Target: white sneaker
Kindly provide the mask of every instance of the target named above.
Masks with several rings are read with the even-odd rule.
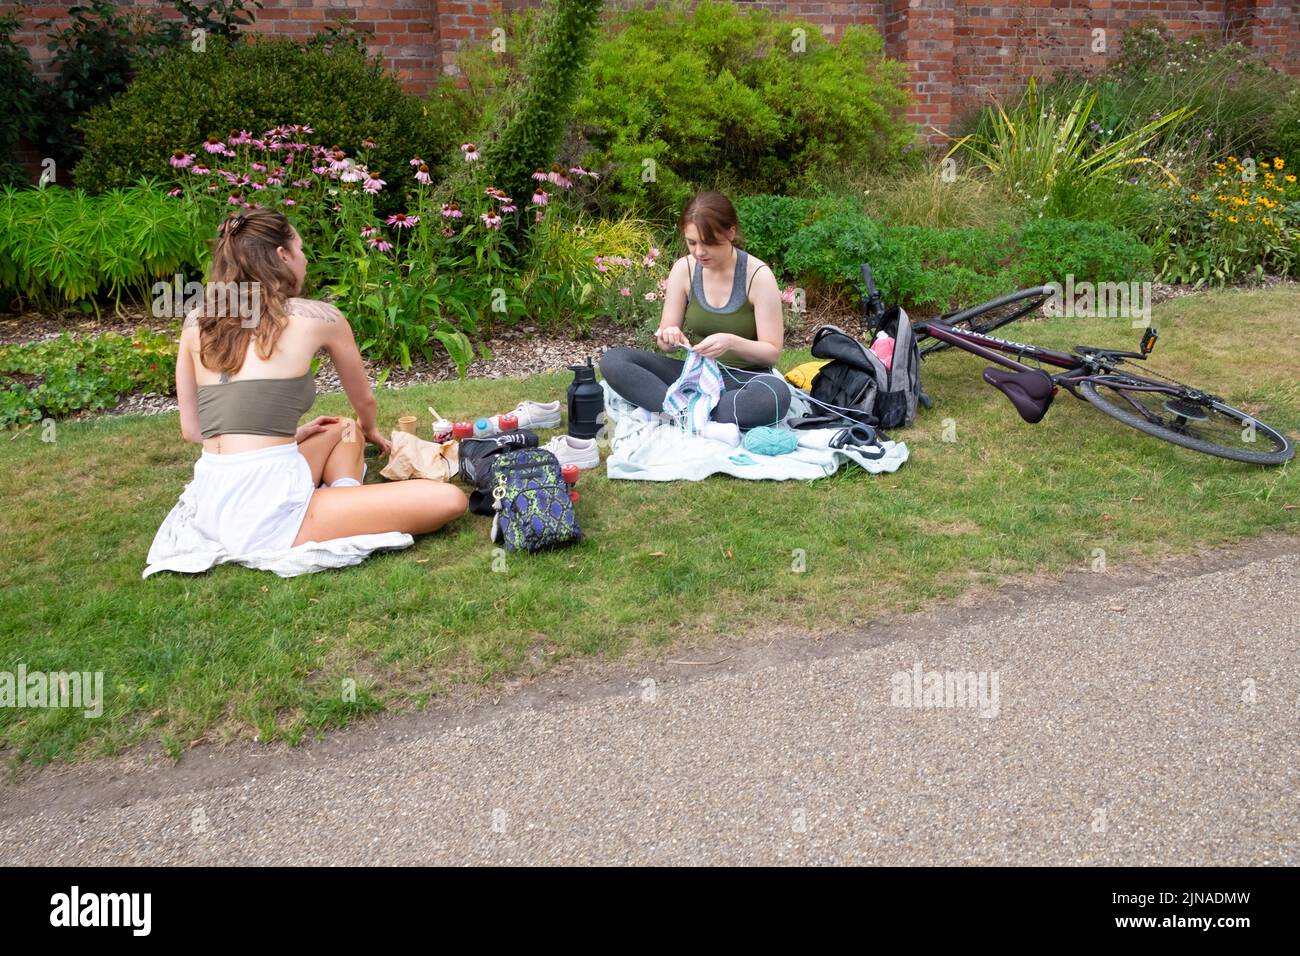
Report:
[[[545,403],[528,400],[519,403],[513,413],[518,418],[518,427],[523,429],[542,430],[559,427],[561,423],[560,400]]]
[[[599,448],[595,439],[576,438],[568,435],[561,435],[554,438],[543,447],[547,450],[551,451],[562,465],[573,464],[582,469],[598,467],[600,463],[600,455]]]

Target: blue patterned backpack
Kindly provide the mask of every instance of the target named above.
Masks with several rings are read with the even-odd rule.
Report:
[[[535,551],[567,545],[582,540],[584,536],[578,525],[575,510],[557,458],[552,452],[541,448],[524,448],[498,454],[491,467],[488,482],[495,512],[491,534],[492,542],[501,541],[507,551]]]

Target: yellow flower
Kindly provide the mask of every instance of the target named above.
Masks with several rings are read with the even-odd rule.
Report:
[[[1193,193],[1190,197],[1192,201],[1199,201],[1200,197],[1199,194],[1198,194]]]
[[[1274,168],[1280,170],[1284,168],[1285,164],[1284,160],[1279,157],[1275,157],[1273,162]]]
[[[1238,218],[1235,216],[1229,216],[1228,219],[1229,222],[1236,223],[1238,222]]]
[[[1237,160],[1238,159],[1234,156],[1229,156],[1228,158],[1228,162],[1233,162],[1234,164]]]
[[[1255,220],[1255,216],[1251,215],[1246,217],[1246,221],[1249,222],[1254,222]]]
[[[1290,174],[1285,177],[1285,181],[1289,183],[1295,183],[1297,178],[1294,174]]]
[[[1263,223],[1267,225],[1271,225],[1271,219],[1268,217],[1264,217],[1262,220]]]

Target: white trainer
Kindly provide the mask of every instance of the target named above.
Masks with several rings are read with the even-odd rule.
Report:
[[[561,435],[554,438],[544,446],[546,450],[551,451],[562,465],[571,464],[577,465],[581,469],[588,469],[598,467],[600,463],[600,455],[599,448],[595,439],[576,438],[568,435]]]
[[[543,430],[560,427],[561,422],[560,400],[545,403],[526,400],[518,404],[513,413],[517,418],[519,428],[535,430]]]

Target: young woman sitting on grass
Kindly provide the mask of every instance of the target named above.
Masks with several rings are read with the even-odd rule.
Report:
[[[220,560],[238,560],[250,554],[281,553],[300,544],[389,532],[420,534],[438,529],[467,511],[467,496],[452,484],[422,479],[363,486],[365,443],[375,443],[386,455],[391,448],[376,424],[377,408],[349,322],[333,304],[299,298],[307,268],[300,237],[283,214],[258,207],[230,217],[219,227],[205,302],[186,317],[177,351],[176,384],[183,438],[204,445],[192,480],[157,534],[148,559],[151,570],[203,570]],[[329,355],[357,418],[318,417],[300,427],[297,423],[315,401],[311,361],[323,347]],[[236,289],[257,294],[214,296],[213,288]]]
[[[772,373],[782,351],[784,331],[781,294],[771,269],[737,245],[738,216],[732,203],[719,192],[704,192],[689,203],[678,223],[689,252],[675,262],[670,272],[656,340],[659,348],[668,353],[682,346],[730,367],[721,369],[725,388],[710,417],[715,422],[734,424],[742,430],[781,422],[789,409],[791,394],[783,377]],[[600,360],[601,373],[616,393],[641,408],[660,413],[668,390],[681,374],[685,361],[639,349],[618,346],[607,351]]]

